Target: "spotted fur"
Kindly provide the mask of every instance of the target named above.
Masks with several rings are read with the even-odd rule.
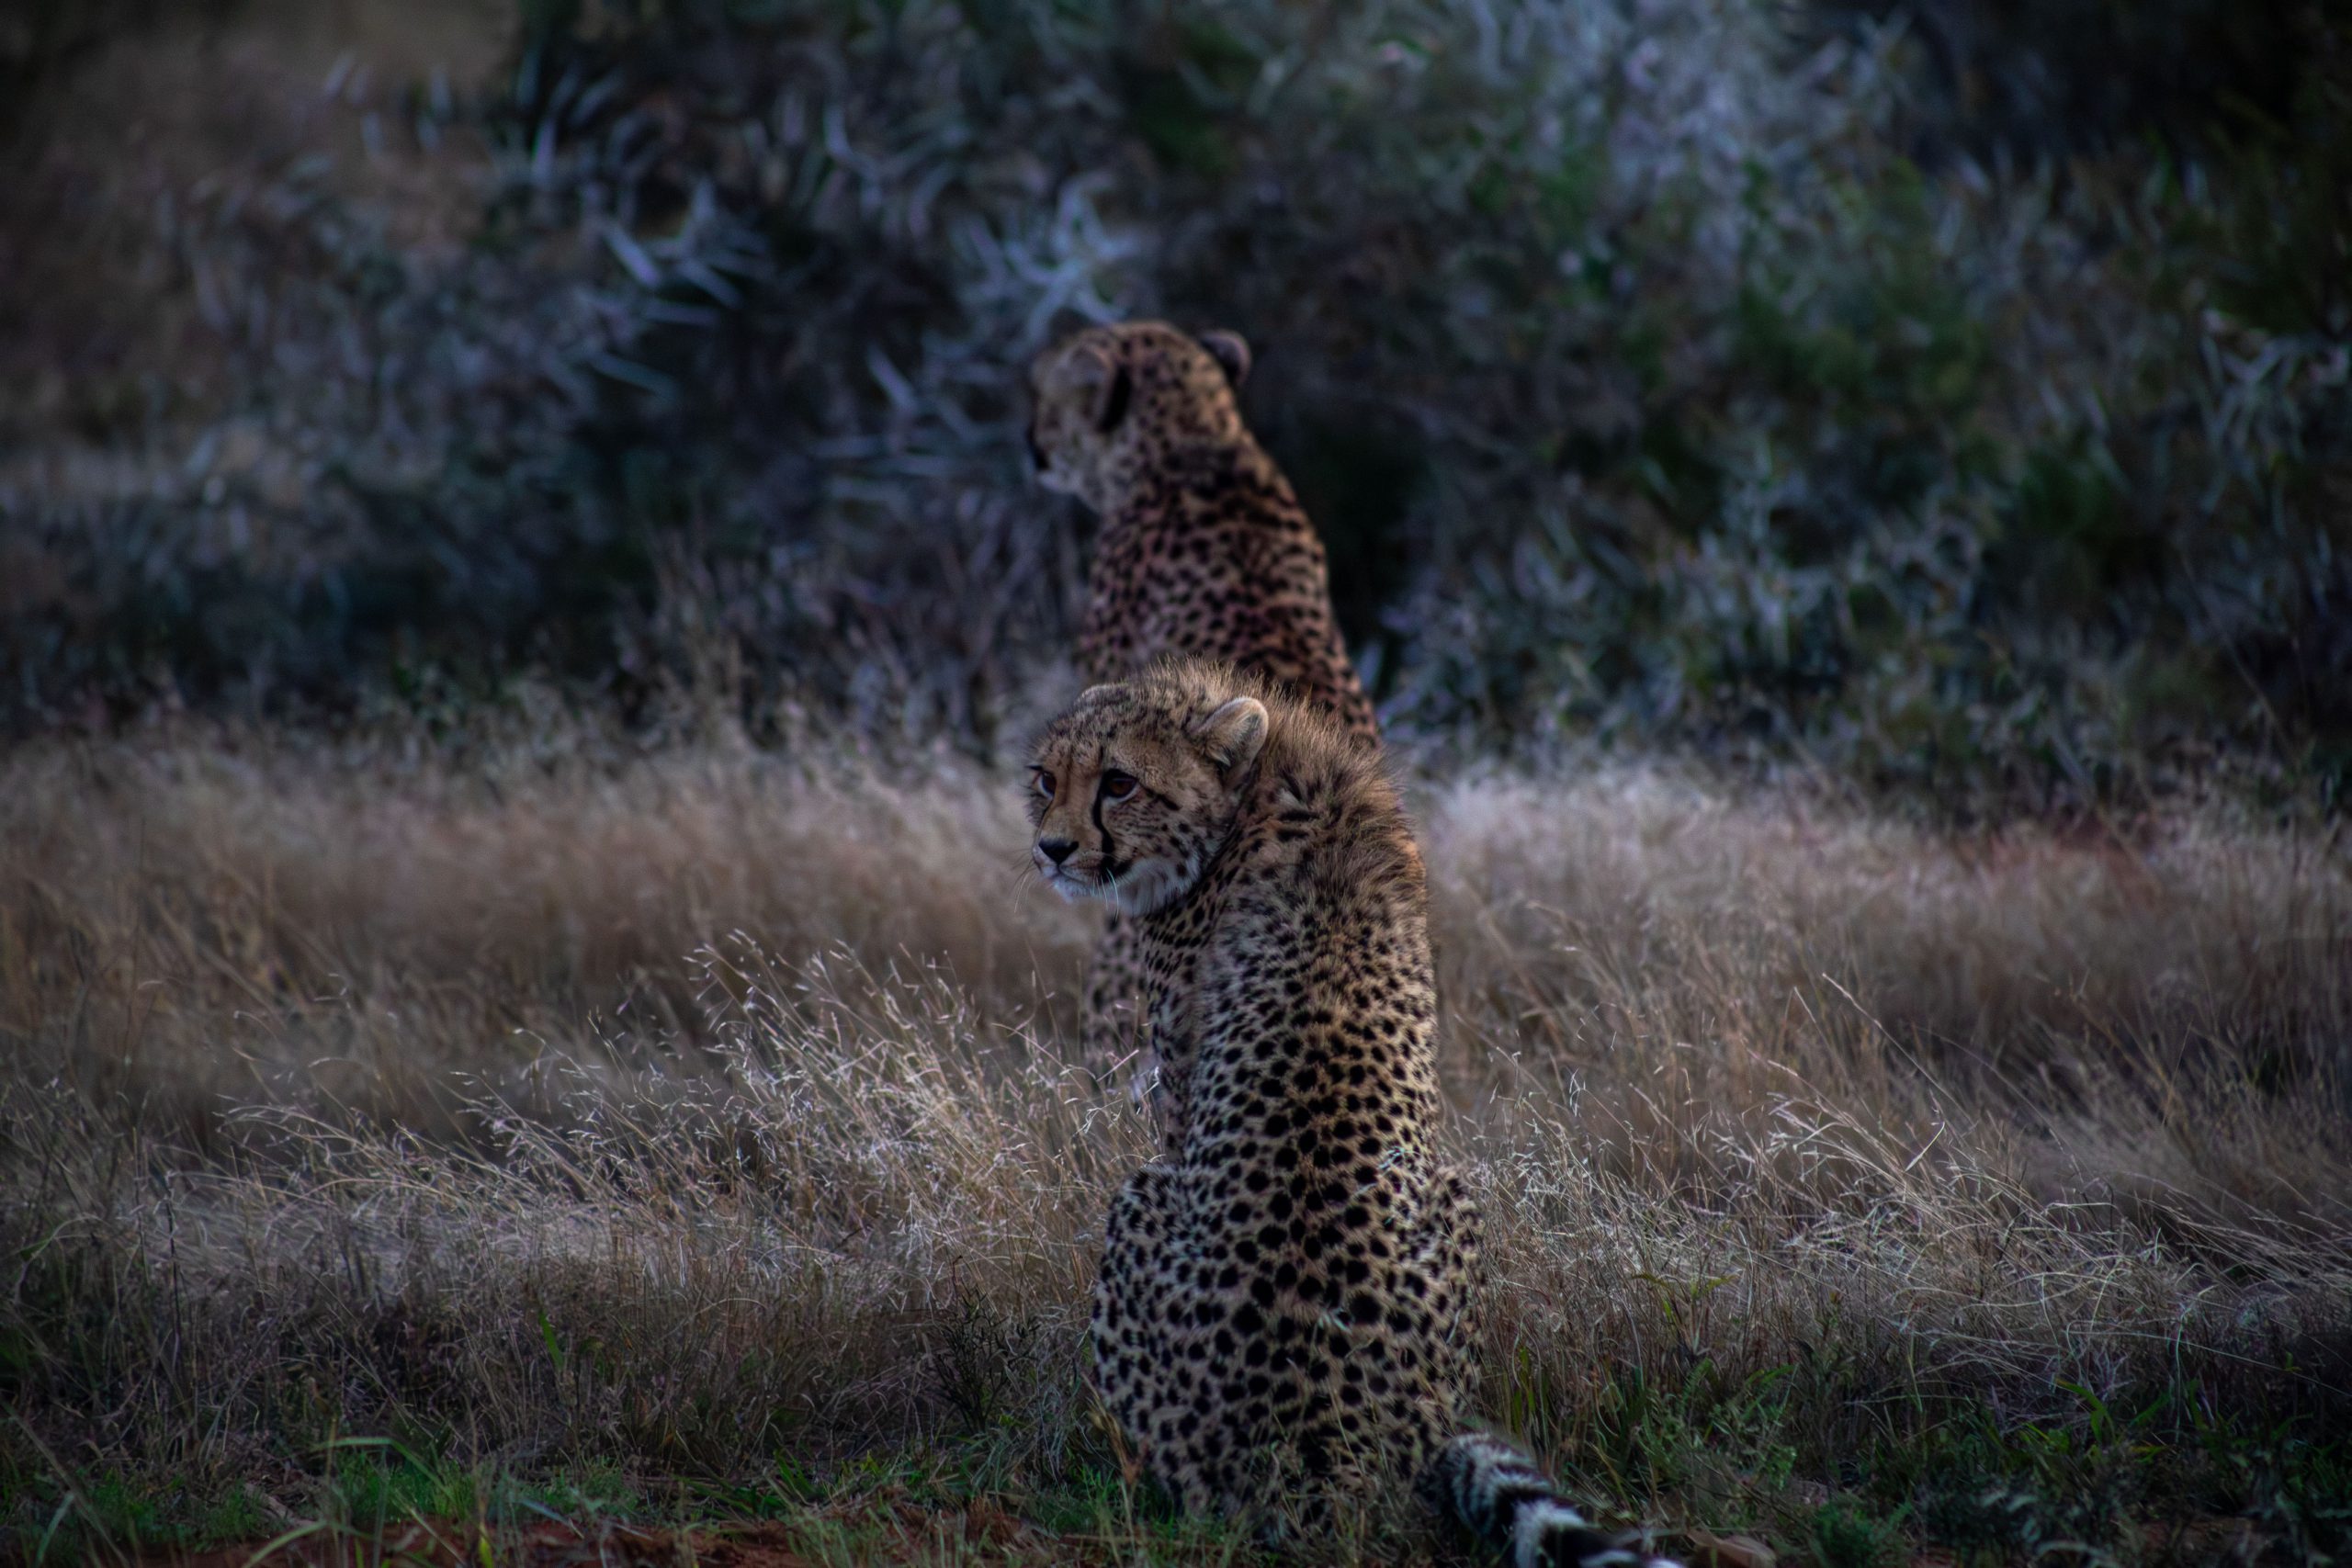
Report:
[[[1421,1480],[1422,1491],[1433,1505],[1463,1525],[1473,1536],[1495,1547],[1514,1568],[1638,1568],[1657,1562],[1643,1550],[1639,1532],[1606,1532],[1596,1529],[1557,1494],[1547,1475],[1517,1446],[1485,1432],[1465,1432],[1445,1444]]]
[[[1467,1427],[1480,1223],[1461,1175],[1439,1156],[1441,1107],[1431,1043],[1435,1011],[1422,862],[1396,792],[1376,757],[1331,719],[1263,680],[1213,664],[1182,661],[1085,693],[1037,745],[1031,795],[1037,869],[1065,894],[1113,900],[1134,919],[1169,1101],[1162,1154],[1129,1178],[1109,1214],[1090,1332],[1098,1392],[1143,1463],[1189,1510],[1227,1513],[1371,1495],[1406,1481],[1518,1562],[1594,1564],[1644,1560],[1580,1518],[1519,1449]]]
[[[1290,485],[1242,422],[1236,395],[1251,364],[1247,344],[1229,331],[1191,336],[1159,321],[1091,327],[1046,350],[1032,367],[1031,450],[1041,485],[1081,499],[1102,517],[1079,650],[1082,669],[1097,682],[1122,680],[1165,655],[1216,659],[1263,675],[1336,716],[1349,732],[1377,745],[1377,721],[1348,657],[1330,606],[1325,550]],[[1080,1038],[1084,1058],[1100,1072],[1150,1057],[1137,1031],[1145,987],[1134,941],[1123,916],[1113,913],[1094,953]]]

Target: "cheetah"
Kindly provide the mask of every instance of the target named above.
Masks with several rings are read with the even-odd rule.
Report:
[[[1462,1176],[1439,1156],[1442,1103],[1433,1060],[1434,997],[1423,863],[1398,797],[1375,752],[1352,742],[1339,721],[1261,678],[1203,661],[1178,661],[1086,692],[1046,728],[1035,749],[1029,796],[1036,871],[1063,896],[1110,901],[1134,921],[1168,1106],[1162,1153],[1126,1180],[1110,1211],[1090,1326],[1095,1388],[1143,1466],[1190,1512],[1265,1514],[1413,1483],[1430,1502],[1520,1564],[1643,1563],[1634,1539],[1599,1531],[1565,1502],[1525,1452],[1468,1422],[1480,1223]]]
[[[1245,340],[1227,330],[1191,336],[1161,321],[1090,327],[1049,348],[1033,363],[1029,450],[1041,486],[1077,497],[1102,517],[1078,653],[1083,673],[1098,682],[1121,680],[1164,655],[1220,659],[1263,674],[1333,715],[1348,731],[1376,747],[1380,735],[1372,705],[1349,659],[1330,605],[1324,547],[1284,476],[1244,425],[1236,398],[1252,362]],[[1137,1036],[1142,987],[1126,919],[1114,909],[1092,956],[1080,1034],[1081,1059],[1100,1075],[1133,1060],[1139,1089],[1153,1082],[1149,1054]]]

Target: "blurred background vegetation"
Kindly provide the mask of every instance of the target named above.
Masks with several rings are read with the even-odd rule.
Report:
[[[2128,805],[2223,774],[2268,799],[2335,807],[2352,777],[2352,20],[2306,0],[1963,0],[1916,9],[1835,0],[1088,4],[1069,0],[210,0],[198,7],[36,0],[0,36],[0,727],[18,737],[187,709],[334,727],[390,710],[458,721],[530,690],[649,730],[716,709],[766,741],[808,711],[990,753],[1024,718],[1023,685],[1068,646],[1091,521],[1025,484],[1018,368],[1060,325],[1144,312],[1242,330],[1260,355],[1246,407],[1327,533],[1344,626],[1397,734],[1453,752],[1593,745],[1807,765],[1959,811]]]

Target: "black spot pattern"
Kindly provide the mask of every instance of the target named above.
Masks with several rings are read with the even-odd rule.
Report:
[[[1039,838],[1082,833],[1090,780],[1113,768],[1140,779],[1133,802],[1101,815],[1136,864],[1184,867],[1127,921],[1149,990],[1148,1028],[1162,1062],[1163,1155],[1132,1174],[1111,1206],[1091,1329],[1096,1388],[1146,1467],[1190,1510],[1229,1514],[1278,1503],[1294,1518],[1335,1496],[1408,1483],[1518,1562],[1587,1565],[1645,1561],[1630,1545],[1586,1525],[1520,1449],[1464,1427],[1473,1377],[1471,1314],[1481,1230],[1461,1175],[1438,1158],[1433,991],[1422,863],[1398,799],[1371,748],[1261,677],[1192,660],[1155,667],[1132,682],[1092,689],[1048,728],[1034,760],[1061,781],[1065,798],[1034,807]]]
[[[1261,674],[1338,717],[1350,732],[1376,746],[1377,720],[1350,661],[1331,610],[1324,547],[1284,477],[1240,421],[1232,368],[1202,342],[1161,322],[1145,321],[1091,328],[1044,354],[1031,373],[1037,401],[1028,440],[1043,482],[1082,497],[1102,516],[1079,649],[1080,666],[1096,682],[1122,681],[1165,656],[1216,659]],[[1146,1054],[1139,1032],[1147,987],[1131,929],[1114,915],[1098,942],[1088,979],[1080,1045],[1089,1066],[1106,1073]],[[1247,347],[1227,333],[1227,359],[1247,370]],[[1068,368],[1084,358],[1085,375]]]
[[[1611,1533],[1594,1529],[1560,1496],[1548,1477],[1516,1444],[1487,1433],[1470,1431],[1446,1443],[1422,1478],[1422,1490],[1429,1502],[1503,1554],[1517,1568],[1674,1568],[1646,1553],[1639,1532]]]

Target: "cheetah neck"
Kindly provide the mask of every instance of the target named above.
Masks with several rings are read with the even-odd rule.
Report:
[[[1221,517],[1227,508],[1197,502],[1239,502],[1255,517],[1279,516],[1305,522],[1294,491],[1274,460],[1245,432],[1233,440],[1200,441],[1176,446],[1140,448],[1127,453],[1104,474],[1100,495],[1091,498],[1107,530],[1122,525],[1148,527]]]

